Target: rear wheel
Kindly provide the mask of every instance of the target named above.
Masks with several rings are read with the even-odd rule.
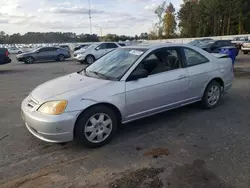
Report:
[[[217,106],[221,97],[221,93],[222,89],[220,88],[222,88],[220,84],[216,81],[212,81],[207,87],[204,93],[202,100],[203,107],[209,109],[213,108]]]
[[[85,146],[90,147],[99,147],[108,143],[113,137],[116,131],[117,125],[118,125],[118,121],[114,111],[107,107],[103,105],[99,105],[91,108],[85,111],[78,119],[76,123],[74,132],[75,138],[77,142]]]
[[[24,61],[26,65],[27,64],[33,64],[34,62],[34,58],[30,56],[28,57],[26,57]]]
[[[94,63],[95,59],[94,56],[90,55],[89,54],[86,58],[86,60],[87,64],[91,64]]]
[[[57,60],[60,61],[64,61],[65,60],[65,56],[61,54],[59,56],[58,54]]]

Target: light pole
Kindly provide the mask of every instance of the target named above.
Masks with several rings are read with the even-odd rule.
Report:
[[[88,0],[89,10],[89,15],[90,29],[90,34],[92,34],[92,28],[91,15],[90,2],[90,0]]]

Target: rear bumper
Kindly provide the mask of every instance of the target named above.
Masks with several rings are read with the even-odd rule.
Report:
[[[10,58],[6,58],[6,59],[3,60],[5,61],[0,61],[1,66],[2,65],[6,64],[11,63],[12,60]]]
[[[250,48],[246,47],[241,47],[241,51],[245,51],[250,52]]]

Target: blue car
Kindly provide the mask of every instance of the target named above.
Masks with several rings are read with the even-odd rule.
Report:
[[[16,56],[16,58],[19,62],[23,62],[26,64],[31,64],[35,62],[36,61],[49,61],[53,60],[58,61],[63,61],[66,59],[71,57],[71,55],[69,51],[65,49],[57,47],[43,47],[34,50],[30,52],[20,54]]]

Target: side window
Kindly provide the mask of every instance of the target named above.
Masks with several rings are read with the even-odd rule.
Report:
[[[123,43],[119,43],[120,46],[127,46]]]
[[[156,74],[172,70],[180,68],[180,62],[179,60],[177,51],[174,49],[160,49],[162,50],[157,50],[154,52],[153,52],[142,61],[139,67],[146,69],[150,75]]]
[[[44,48],[39,49],[39,52],[45,52],[50,51],[48,47],[44,47]]]
[[[213,46],[214,48],[218,48],[222,46],[222,42],[220,41],[218,41],[214,43]]]
[[[101,50],[102,49],[106,49],[106,44],[104,43],[102,44],[101,44],[95,49]]]
[[[184,48],[184,53],[186,58],[186,62],[188,67],[197,65],[209,62],[209,60],[198,52],[194,50],[188,48]]]
[[[224,41],[222,42],[223,46],[228,46],[232,45],[231,42],[227,41]]]
[[[117,48],[118,46],[114,43],[106,43],[106,48],[109,49]]]

